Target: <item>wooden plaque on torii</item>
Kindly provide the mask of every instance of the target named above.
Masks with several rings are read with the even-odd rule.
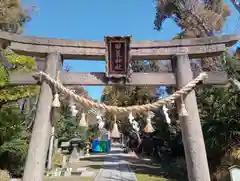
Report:
[[[110,78],[111,77],[119,78],[122,77],[127,77],[129,72],[129,62],[130,64],[129,55],[131,39],[131,36],[106,36],[104,37],[106,48],[106,54],[105,56],[107,64],[106,65],[106,76]]]

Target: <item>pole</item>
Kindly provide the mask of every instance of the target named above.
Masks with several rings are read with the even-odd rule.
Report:
[[[201,126],[197,103],[195,93],[193,89],[185,98],[185,105],[188,112],[188,117],[184,119],[185,118],[180,118],[180,124],[182,133],[182,137],[184,146],[185,156],[187,165],[188,177],[189,181],[210,181],[210,177],[208,163],[206,153],[204,140]],[[175,63],[173,63],[173,70],[176,74],[177,84],[179,89],[185,85],[193,79],[193,75],[188,55],[177,55],[177,59]]]
[[[53,97],[52,90],[50,86],[47,82],[43,80],[41,87],[39,99],[33,128],[29,147],[28,152],[27,158],[24,171],[23,181],[43,181],[47,154],[51,132],[51,128],[52,126],[51,122],[50,117],[52,106],[52,101]],[[61,59],[61,55],[57,53],[50,53],[47,57],[45,72],[52,77],[56,78],[57,73],[58,65]]]

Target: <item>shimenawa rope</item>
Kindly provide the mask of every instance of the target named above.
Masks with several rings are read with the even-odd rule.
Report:
[[[71,90],[67,88],[62,84],[58,81],[54,80],[51,76],[42,71],[41,71],[36,74],[39,76],[45,79],[50,83],[54,85],[60,91],[66,94],[85,106],[93,108],[92,107],[104,110],[110,112],[119,112],[117,113],[126,112],[139,112],[146,111],[159,108],[159,107],[163,105],[171,102],[176,99],[180,98],[182,95],[186,95],[201,81],[202,81],[207,78],[207,73],[203,72],[199,74],[196,78],[191,81],[179,90],[178,90],[174,93],[168,97],[159,100],[151,104],[137,105],[125,107],[111,106],[107,106],[109,105],[94,102],[76,94]]]

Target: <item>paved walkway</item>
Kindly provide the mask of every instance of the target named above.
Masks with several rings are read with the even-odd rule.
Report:
[[[111,147],[111,151],[108,155],[108,156],[107,160],[104,161],[104,165],[102,169],[100,170],[99,174],[95,177],[94,181],[137,181],[137,179],[135,175],[132,171],[127,162],[123,160],[120,159],[128,154],[124,154],[121,148],[120,149],[120,145],[114,145]]]

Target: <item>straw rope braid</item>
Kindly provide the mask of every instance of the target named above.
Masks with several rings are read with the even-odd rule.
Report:
[[[110,112],[114,112],[118,113],[125,112],[131,112],[131,111],[135,112],[139,112],[146,111],[159,108],[160,106],[171,102],[176,99],[180,98],[182,95],[186,95],[201,81],[202,81],[207,78],[207,73],[203,72],[198,75],[195,79],[191,81],[186,85],[168,97],[159,100],[151,104],[137,105],[125,107],[111,106],[109,106],[105,104],[96,103],[83,97],[76,94],[71,90],[67,88],[62,84],[58,81],[54,80],[54,79],[44,72],[41,71],[37,73],[37,75],[45,79],[50,83],[52,84],[58,89],[62,92],[70,96],[77,101],[87,107],[93,107],[104,110]]]

